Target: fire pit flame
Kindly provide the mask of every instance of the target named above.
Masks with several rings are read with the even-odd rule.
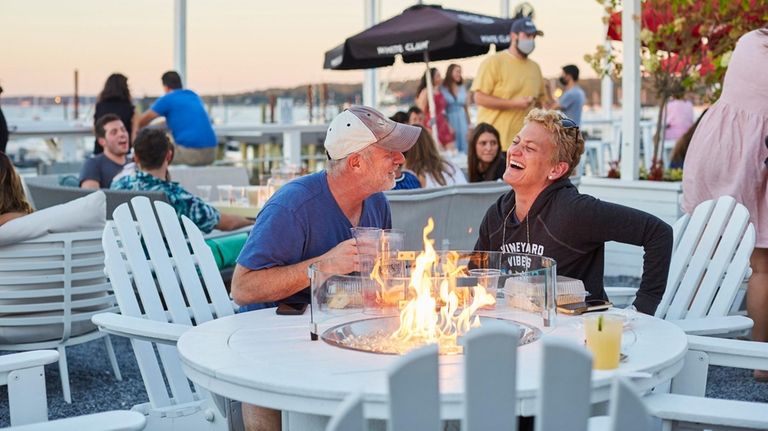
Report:
[[[424,251],[416,257],[415,266],[412,271],[408,287],[409,291],[415,293],[415,297],[404,305],[400,313],[400,325],[390,336],[392,342],[413,346],[432,343],[438,343],[441,353],[461,353],[461,348],[457,341],[459,336],[463,335],[472,328],[480,326],[480,319],[475,313],[482,307],[493,306],[496,302],[495,296],[488,293],[483,286],[477,285],[472,288],[473,294],[469,295],[468,289],[457,289],[456,284],[456,277],[466,273],[466,267],[457,265],[458,253],[450,252],[441,269],[440,283],[436,295],[433,291],[435,280],[434,269],[438,262],[438,256],[434,248],[434,241],[428,237],[434,228],[434,220],[430,217],[423,231]],[[380,292],[376,298],[385,302],[394,295],[387,291],[378,270],[381,263],[378,262],[370,277],[380,285]],[[471,296],[471,303],[466,304]]]

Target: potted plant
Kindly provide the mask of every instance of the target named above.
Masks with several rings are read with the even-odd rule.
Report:
[[[660,153],[666,123],[664,107],[671,98],[695,97],[706,102],[714,101],[719,96],[722,80],[732,52],[739,37],[747,32],[760,27],[768,16],[768,3],[762,0],[643,0],[642,7],[641,53],[641,70],[659,104],[656,131],[653,138],[653,155],[651,164],[643,176],[649,180],[681,180],[681,172],[666,173]],[[592,54],[586,55],[585,59],[600,76],[619,77],[622,69],[618,56],[601,45]],[[608,37],[613,40],[620,40],[621,0],[596,0],[606,8],[605,20],[608,27]]]

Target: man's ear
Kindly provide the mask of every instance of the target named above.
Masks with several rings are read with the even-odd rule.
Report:
[[[171,146],[171,148],[169,148],[166,154],[165,160],[166,160],[168,164],[172,164],[171,163],[174,157],[174,150]]]
[[[98,137],[97,140],[97,141],[102,148],[104,148],[106,144],[106,139],[102,137]]]
[[[347,161],[348,165],[349,166],[353,168],[358,168],[361,166],[361,162],[362,156],[358,153],[353,153],[347,157]]]

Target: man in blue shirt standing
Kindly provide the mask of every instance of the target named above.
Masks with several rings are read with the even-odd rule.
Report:
[[[577,66],[573,65],[567,65],[562,68],[562,74],[559,79],[560,84],[564,87],[563,93],[558,99],[552,109],[556,109],[562,111],[566,116],[574,121],[577,126],[581,126],[582,112],[586,97],[582,88],[578,85],[579,75],[579,70]]]
[[[182,79],[176,71],[168,71],[161,76],[165,95],[156,100],[154,104],[142,116],[139,121],[139,128],[143,127],[159,116],[165,117],[168,127],[171,131],[176,145],[174,163],[196,166],[209,165],[215,160],[217,141],[215,134],[201,98],[193,91],[182,88]]]

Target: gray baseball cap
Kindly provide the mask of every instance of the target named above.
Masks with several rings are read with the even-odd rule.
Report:
[[[338,114],[330,123],[324,144],[327,153],[330,159],[337,160],[342,159],[353,153],[360,151],[371,145],[375,145],[386,150],[403,152],[411,148],[417,140],[422,128],[394,122],[375,109],[366,106],[354,105]]]

